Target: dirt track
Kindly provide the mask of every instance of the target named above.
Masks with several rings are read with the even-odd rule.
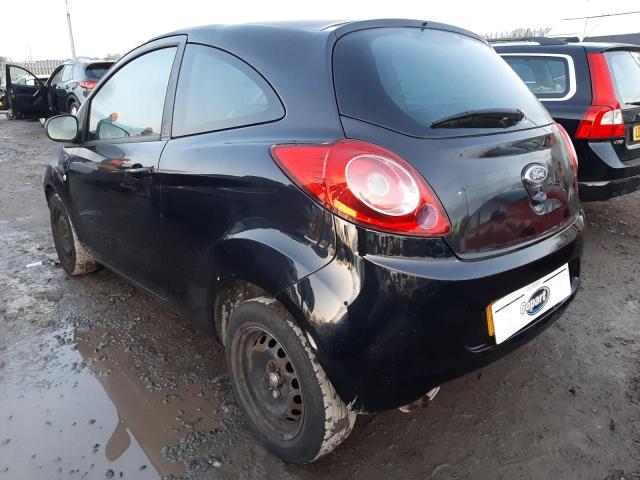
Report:
[[[589,226],[581,287],[576,300],[559,321],[528,345],[489,367],[445,385],[433,405],[409,416],[396,411],[359,417],[351,437],[337,451],[313,465],[298,467],[282,464],[253,439],[237,409],[229,387],[222,350],[216,342],[107,270],[83,277],[69,278],[58,266],[26,267],[29,263],[55,257],[41,181],[44,167],[57,149],[37,122],[9,121],[0,117],[0,479],[89,478],[199,478],[350,479],[538,479],[640,479],[640,193],[586,207]]]

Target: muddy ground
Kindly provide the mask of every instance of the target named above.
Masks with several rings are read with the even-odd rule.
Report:
[[[288,466],[269,454],[252,436],[237,409],[231,393],[222,351],[217,342],[107,270],[71,279],[58,266],[25,267],[32,262],[56,258],[41,183],[44,167],[56,150],[38,123],[6,120],[0,114],[0,479],[202,478],[351,479],[530,479],[640,479],[640,194],[586,206],[589,226],[581,287],[576,300],[556,324],[523,348],[489,367],[444,385],[437,399],[429,407],[408,415],[395,411],[359,417],[353,433],[338,450],[311,466]]]

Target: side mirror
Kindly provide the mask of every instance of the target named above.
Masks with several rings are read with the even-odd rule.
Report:
[[[78,135],[78,125],[77,118],[72,115],[60,115],[48,119],[45,124],[45,128],[47,135],[51,140],[59,142],[70,142],[76,139]]]

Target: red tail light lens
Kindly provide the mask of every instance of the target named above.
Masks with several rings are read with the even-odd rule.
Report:
[[[570,137],[568,133],[561,124],[556,124],[565,146],[571,163],[572,169],[577,180],[579,164],[578,161],[577,153]]]
[[[625,136],[624,124],[622,118],[622,112],[618,104],[618,108],[613,108],[605,106],[589,106],[576,132],[576,138],[587,139],[607,139],[621,137]]]
[[[80,80],[82,81],[78,81],[78,83],[82,88],[89,89],[93,89],[97,83],[97,80]]]
[[[432,237],[445,235],[451,230],[450,224],[442,206],[425,180],[409,163],[389,150],[367,142],[346,139],[327,144],[298,144],[274,145],[271,150],[274,159],[292,181],[336,214],[352,222],[378,230],[417,236]]]
[[[621,107],[616,95],[609,68],[604,54],[600,53],[587,53],[592,86],[592,104],[587,110],[577,130],[575,137],[583,139],[607,139],[625,136],[625,129]]]

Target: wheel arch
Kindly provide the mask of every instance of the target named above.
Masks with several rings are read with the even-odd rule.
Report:
[[[45,183],[44,187],[45,197],[48,204],[52,194],[53,196],[56,192],[55,188],[49,183]]]
[[[46,168],[43,180],[43,188],[47,202],[53,193],[57,193],[66,205],[67,201],[65,189],[65,173],[63,169],[64,159],[63,149],[60,149],[58,153],[46,167]]]
[[[234,310],[238,308],[245,301],[260,297],[265,297],[274,298],[274,296],[258,285],[242,278],[232,278],[219,287],[214,297],[212,311],[212,321],[217,335],[222,344],[225,345],[228,322]]]
[[[80,109],[81,103],[74,94],[71,94],[67,100],[66,105],[66,110],[68,113],[72,104],[72,103],[76,103]]]
[[[224,346],[228,321],[235,308],[248,300],[259,297],[267,297],[279,301],[297,323],[306,332],[308,328],[302,314],[292,302],[283,303],[279,298],[279,294],[320,268],[331,262],[333,254],[328,251],[324,258],[316,257],[311,261],[298,256],[304,250],[283,250],[281,244],[251,237],[249,233],[244,231],[243,238],[227,239],[217,246],[212,253],[211,263],[215,266],[209,270],[213,273],[209,286],[211,304],[209,310],[211,314],[210,321]]]
[[[276,292],[270,290],[241,276],[234,275],[232,278],[220,285],[212,296],[213,301],[209,310],[211,314],[209,323],[213,325],[216,334],[221,343],[225,346],[229,320],[234,311],[246,301],[258,298],[269,298],[277,302],[289,313],[291,321],[302,330],[309,341],[321,364],[326,368],[329,362],[329,358],[323,349],[316,330],[308,320],[303,309],[297,302],[293,301],[290,295],[291,290],[297,288],[295,284],[284,290]]]

